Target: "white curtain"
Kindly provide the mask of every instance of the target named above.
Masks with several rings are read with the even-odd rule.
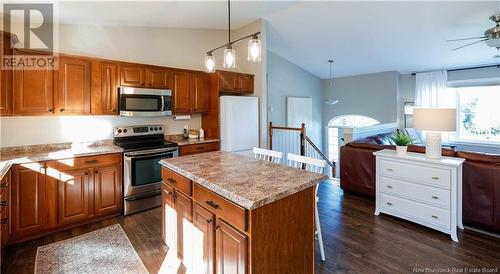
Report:
[[[420,73],[416,74],[415,106],[423,108],[456,108],[456,99],[455,90],[447,88],[447,71],[439,71]]]

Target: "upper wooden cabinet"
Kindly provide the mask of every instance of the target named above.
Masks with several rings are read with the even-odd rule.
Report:
[[[12,70],[5,69],[1,69],[0,72],[0,115],[13,115],[12,94]],[[0,38],[0,59],[3,60],[1,56],[8,55],[12,55],[12,49],[10,43],[6,42],[11,40],[10,34],[0,31],[0,35],[3,35]]]
[[[91,65],[90,60],[70,57],[61,57],[59,60],[59,65],[57,85],[56,105],[55,112],[64,115],[85,115],[91,113]]]
[[[54,103],[53,99],[54,91],[54,70],[47,69],[43,70],[15,70],[13,73],[13,115],[52,115],[54,112]]]
[[[174,71],[172,74],[172,86],[173,108],[173,113],[191,113],[191,73],[183,71]]]
[[[117,63],[110,62],[92,61],[91,69],[92,81],[91,87],[92,91],[91,108],[92,114],[115,115],[118,115],[118,88],[119,84],[118,65]]]
[[[254,75],[238,73],[234,72],[222,71],[217,71],[218,78],[219,82],[219,91],[225,92],[236,93],[253,93],[254,89]]]
[[[208,78],[205,73],[193,73],[192,80],[192,101],[191,99],[192,105],[192,111],[200,113],[208,111],[209,89],[208,82]]]
[[[120,70],[120,77],[121,81],[120,82],[121,86],[140,87],[145,87],[146,83],[146,71],[145,66],[139,65],[121,65]]]
[[[147,87],[152,88],[165,88],[165,89],[170,87],[169,83],[170,77],[170,71],[165,69],[155,68],[146,68],[146,83]]]

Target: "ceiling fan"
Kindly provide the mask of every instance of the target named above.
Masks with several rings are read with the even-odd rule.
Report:
[[[480,37],[474,37],[457,39],[447,40],[447,42],[454,42],[470,40],[479,39],[479,40],[461,46],[453,49],[454,50],[456,50],[472,45],[482,42],[484,42],[490,47],[494,47],[498,49],[496,50],[500,50],[500,13],[494,15],[489,18],[490,21],[496,24],[496,26],[488,29],[484,32],[484,36]]]

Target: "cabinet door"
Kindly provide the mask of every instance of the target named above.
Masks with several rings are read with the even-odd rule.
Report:
[[[241,74],[240,76],[239,74],[239,80],[238,89],[240,92],[249,93],[253,93],[254,87],[254,76],[252,75]]]
[[[217,274],[239,274],[246,273],[247,261],[247,239],[245,235],[230,226],[220,219],[217,219],[216,230],[216,247],[217,269]]]
[[[45,213],[45,170],[41,164],[37,163],[30,163],[32,164],[18,165],[13,166],[12,171],[12,235],[27,234],[37,232],[44,229]]]
[[[10,223],[9,219],[11,204],[10,205],[11,197],[10,189],[11,187],[11,171],[9,170],[0,181],[0,192],[1,190],[0,199],[2,202],[1,208],[0,229],[0,241],[2,248],[6,245],[9,235],[9,223]]]
[[[188,113],[191,111],[190,86],[191,73],[185,72],[175,71],[177,72],[173,72],[172,80],[173,112],[176,113]]]
[[[95,214],[100,215],[121,210],[122,206],[122,198],[121,169],[121,165],[112,165],[114,166],[98,167],[94,168],[94,192]]]
[[[175,211],[174,202],[174,189],[163,182],[162,187],[162,238],[170,250],[175,250],[177,246],[177,215]]]
[[[208,112],[208,100],[209,96],[208,79],[205,73],[194,73],[192,80],[192,112]]]
[[[56,113],[63,115],[73,115],[87,115],[91,113],[91,92],[90,87],[91,83],[90,72],[91,67],[89,60],[66,57],[61,57],[59,60],[59,69],[57,74],[58,78],[57,84],[58,84],[56,96]]]
[[[8,69],[1,69],[0,72],[0,115],[12,115],[13,110],[12,109],[12,70]],[[0,33],[4,37],[0,37],[0,59],[3,60],[3,55],[12,55],[11,42],[11,35],[5,32]]]
[[[14,110],[13,108],[14,115],[53,115],[54,109],[53,94],[54,90],[53,86],[54,82],[54,71],[47,68],[44,70],[15,70],[13,73],[13,100]]]
[[[118,113],[118,88],[119,84],[118,67],[116,63],[93,61],[91,70],[92,84],[92,91],[91,108],[92,114],[117,115]]]
[[[192,243],[191,238],[192,226],[190,225],[192,222],[192,200],[188,197],[177,191],[175,191],[175,208],[177,215],[177,251],[179,259],[185,259],[188,266],[190,261],[192,252]]]
[[[155,88],[169,88],[169,71],[164,69],[148,68],[146,70],[146,82],[148,87]]]
[[[238,91],[239,82],[238,75],[237,73],[223,71],[219,71],[219,78],[220,90],[223,91]]]
[[[193,264],[195,268],[193,273],[214,273],[214,224],[215,220],[213,214],[196,203],[193,204],[193,225],[194,229],[193,234],[193,243],[200,245],[195,247],[193,251],[202,253],[203,254],[195,253]]]
[[[146,86],[145,85],[145,67],[143,66],[126,65],[122,65],[120,69],[121,86],[142,87]]]
[[[58,183],[58,224],[61,225],[67,224],[87,219],[90,215],[89,210],[89,169],[76,169],[74,170],[64,170],[60,172]]]

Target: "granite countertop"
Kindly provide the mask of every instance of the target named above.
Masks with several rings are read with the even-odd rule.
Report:
[[[198,139],[200,138],[192,139],[183,139],[182,134],[180,135],[167,135],[165,136],[165,140],[177,143],[180,146],[196,144],[211,143],[221,141],[218,139],[212,138],[208,138]]]
[[[66,143],[26,146],[8,147],[0,149],[0,180],[4,176],[13,164],[22,164],[42,161],[66,159],[70,158],[122,152],[123,149],[113,144],[111,140],[106,140],[93,143],[82,143],[76,144]]]
[[[160,164],[186,177],[242,207],[251,210],[265,205],[296,193],[315,185],[327,178],[327,176],[289,167],[228,152],[218,151],[161,160]]]

